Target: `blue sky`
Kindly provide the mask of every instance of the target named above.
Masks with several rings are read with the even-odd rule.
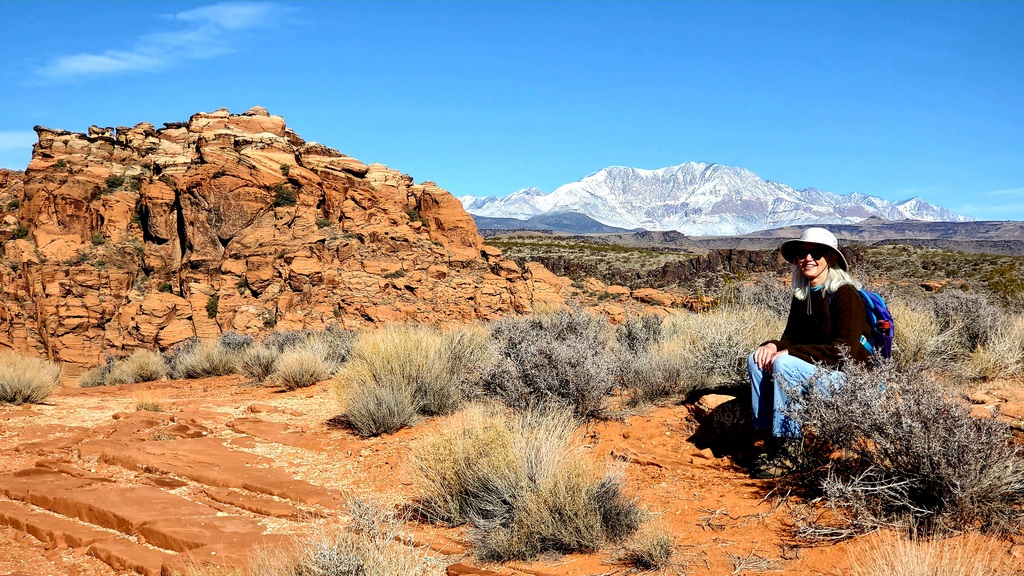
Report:
[[[0,166],[21,169],[28,163],[35,124],[83,132],[90,125],[113,126],[184,121],[193,113],[225,107],[236,113],[258,104],[281,116],[306,140],[321,142],[366,162],[381,162],[421,180],[433,180],[457,195],[504,195],[531,185],[548,191],[613,164],[652,169],[694,160],[746,167],[766,179],[845,194],[859,192],[897,201],[914,196],[983,219],[1024,219],[1024,2],[643,2],[163,2],[59,2],[2,0],[0,119]]]

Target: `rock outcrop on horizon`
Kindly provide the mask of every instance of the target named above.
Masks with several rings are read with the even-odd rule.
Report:
[[[38,353],[79,365],[97,364],[106,353],[126,353],[138,348],[166,348],[192,336],[213,337],[228,329],[251,334],[270,329],[320,328],[333,323],[347,328],[390,321],[462,322],[530,311],[536,302],[561,303],[572,287],[534,263],[524,270],[484,243],[472,219],[453,196],[432,182],[414,183],[413,178],[378,163],[368,165],[321,144],[307,143],[285,125],[284,119],[256,106],[243,114],[199,113],[182,123],[168,123],[159,129],[148,123],[113,129],[92,126],[86,134],[36,127],[39,138],[25,172],[0,170],[0,287],[0,346]]]

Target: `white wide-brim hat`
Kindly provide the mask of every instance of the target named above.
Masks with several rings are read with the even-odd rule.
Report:
[[[831,252],[837,256],[836,265],[844,270],[848,271],[849,267],[845,256],[839,251],[837,239],[831,232],[826,229],[817,227],[811,227],[803,231],[800,238],[784,242],[780,248],[782,254],[785,259],[790,262],[795,262],[796,258],[796,253],[804,244],[816,244],[828,248]]]

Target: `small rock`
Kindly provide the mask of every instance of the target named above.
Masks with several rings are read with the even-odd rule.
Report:
[[[735,400],[734,396],[718,394],[707,394],[699,399],[694,408],[694,415],[700,418],[706,417],[718,407],[727,402]]]

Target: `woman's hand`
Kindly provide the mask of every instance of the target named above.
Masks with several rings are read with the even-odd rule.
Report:
[[[758,367],[769,372],[774,362],[779,356],[788,354],[787,350],[779,351],[775,343],[768,343],[754,350],[754,359]]]

